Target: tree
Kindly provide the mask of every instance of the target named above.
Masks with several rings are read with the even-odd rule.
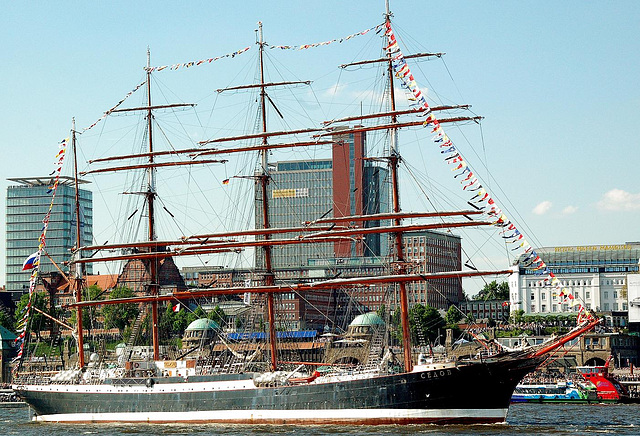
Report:
[[[179,310],[174,312],[172,304],[167,304],[165,311],[159,314],[159,332],[161,337],[170,338],[176,336],[181,337],[189,323],[188,320],[188,312],[185,310]]]
[[[106,328],[117,328],[122,335],[123,330],[129,325],[131,321],[137,317],[139,313],[139,309],[137,305],[133,303],[129,303],[125,304],[113,304],[105,305],[102,309],[102,315],[103,315]],[[130,288],[124,287],[119,287],[112,290],[109,296],[109,300],[132,297],[135,295]]]
[[[431,343],[437,339],[439,333],[438,330],[445,326],[445,322],[438,310],[432,307],[420,304],[416,304],[409,310],[410,328],[413,342],[417,344],[420,342],[420,337],[422,336]]]
[[[225,325],[226,323],[226,316],[223,310],[217,305],[216,307],[207,314],[207,318],[214,321],[215,322],[221,327]]]
[[[90,337],[91,333],[96,317],[100,315],[100,310],[95,306],[84,307],[82,314],[83,329],[87,329]],[[83,290],[83,300],[87,301],[102,300],[103,290],[97,285],[92,285]],[[76,324],[77,320],[77,312],[74,308],[71,313],[70,317],[71,325]]]
[[[507,282],[503,282],[498,284],[495,280],[485,285],[474,297],[474,300],[509,300],[509,286]]]
[[[524,311],[523,309],[519,309],[511,313],[510,320],[510,322],[514,324],[518,324],[523,322],[524,315]]]
[[[0,307],[0,326],[1,326],[11,331],[15,331],[14,326],[14,321],[13,317],[8,310],[4,307]]]
[[[445,320],[448,326],[449,325],[454,325],[458,323],[463,317],[463,316],[462,312],[456,307],[457,306],[451,305],[448,310],[445,316]]]
[[[46,328],[46,319],[42,314],[32,309],[29,316],[29,328],[35,333],[37,338],[40,339],[40,330]],[[18,318],[15,322],[15,331],[19,330],[22,326],[20,322],[26,310],[26,308],[29,302],[29,294],[23,294],[17,305],[16,314],[18,314]],[[46,292],[38,292],[33,294],[32,299],[32,306],[44,312],[48,312],[47,307],[47,302],[48,296]]]
[[[194,311],[189,313],[187,316],[187,326],[193,322],[198,319],[205,318],[207,317],[206,313],[199,305]]]

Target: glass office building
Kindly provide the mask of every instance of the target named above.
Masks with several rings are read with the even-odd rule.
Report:
[[[23,293],[28,292],[30,271],[22,271],[23,263],[27,257],[37,251],[44,218],[49,209],[52,194],[48,192],[54,181],[50,176],[40,178],[15,178],[7,179],[14,184],[7,188],[6,209],[6,290],[12,293],[12,298],[17,301]],[[75,186],[73,178],[64,176],[60,178],[46,236],[45,251],[66,274],[69,269],[63,262],[70,260],[71,250],[76,244]],[[92,241],[93,215],[92,202],[92,192],[80,188],[79,195],[82,245],[90,245]],[[58,271],[49,258],[43,253],[40,264],[40,273]],[[91,264],[87,264],[87,273],[92,274]]]
[[[365,136],[363,132],[342,134],[338,131],[333,137],[336,142],[330,159],[320,159],[276,162],[275,169],[270,172],[270,180],[267,190],[269,202],[269,226],[278,228],[299,227],[305,222],[325,217],[339,217],[389,212],[388,169],[366,160],[366,149]],[[279,246],[272,247],[272,261],[274,269],[304,267],[317,260],[324,259],[389,256],[389,245],[386,235],[372,234],[365,236],[363,243],[347,241]],[[256,188],[256,228],[262,228],[262,211],[259,184]],[[264,268],[264,261],[261,250],[257,250],[256,265]],[[364,227],[388,225],[380,221],[366,221]],[[272,238],[290,238],[291,234],[279,234]]]

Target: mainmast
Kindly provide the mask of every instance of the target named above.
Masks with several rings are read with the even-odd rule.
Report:
[[[267,186],[270,179],[268,163],[268,155],[269,151],[267,145],[268,141],[267,136],[262,136],[261,165],[261,172],[259,179],[262,203],[262,224],[264,229],[270,228]],[[262,119],[262,133],[267,133],[266,102],[266,88],[264,76],[264,45],[262,27],[262,22],[259,22],[258,36],[260,73],[260,107]],[[270,292],[267,296],[267,303],[269,334],[269,339],[271,355],[271,369],[275,371],[277,368],[277,346],[276,341],[275,318],[274,295]],[[272,263],[272,259],[271,246],[267,244],[264,247],[265,273],[265,286],[272,286],[275,280]],[[265,233],[264,238],[266,240],[270,239],[270,235]]]
[[[146,199],[148,211],[148,241],[152,241],[156,240],[154,216],[154,202],[156,194],[155,185],[155,175],[156,171],[154,166],[153,145],[152,114],[151,83],[150,56],[150,51],[148,47],[147,52],[146,86],[147,90],[147,128],[149,159],[149,166],[147,169],[147,184]],[[159,344],[158,321],[158,306],[157,302],[151,302],[152,326],[152,333],[154,360],[159,360]],[[149,271],[150,277],[149,294],[154,296],[159,295],[158,258],[153,258],[149,260]]]
[[[72,146],[74,162],[75,198],[76,230],[76,248],[75,255],[77,261],[81,256],[83,252],[79,249],[82,245],[81,221],[80,214],[79,189],[76,141],[75,118],[72,118]],[[77,332],[78,362],[79,368],[83,368],[85,364],[84,357],[83,326],[83,318],[82,307],[78,306],[76,311],[77,323]],[[75,274],[73,286],[76,302],[82,302],[82,284],[84,276],[85,263],[75,263]]]
[[[400,314],[404,355],[404,365],[406,373],[412,371],[413,367],[411,356],[411,344],[409,320],[409,310],[406,283],[399,282]],[[390,169],[393,213],[400,213],[401,209],[400,205],[398,179],[398,167],[400,159],[397,143],[397,129],[393,127],[390,131],[391,136],[390,147],[390,153],[388,163]],[[405,274],[406,270],[403,246],[402,231],[394,232],[396,262],[397,262],[399,274]],[[393,82],[393,68],[391,54],[387,51],[387,66],[389,81],[389,95],[392,113],[396,111],[395,104],[395,96]],[[389,0],[386,0],[386,6],[385,21],[388,25],[392,15],[389,8]],[[393,220],[395,226],[401,226],[401,220],[399,217]],[[391,117],[391,124],[397,124],[397,118],[394,113]]]

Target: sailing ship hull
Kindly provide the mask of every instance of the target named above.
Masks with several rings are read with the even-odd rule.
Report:
[[[354,375],[342,379],[331,378],[306,384],[271,387],[256,387],[250,374],[195,377],[186,382],[171,383],[157,377],[153,382],[138,380],[139,384],[134,386],[134,380],[114,380],[110,383],[98,384],[13,386],[17,393],[31,406],[35,413],[34,420],[62,422],[149,422],[156,423],[179,422],[245,424],[361,424],[482,423],[493,423],[505,421],[513,390],[524,375],[534,369],[537,358],[482,362],[384,376]]]

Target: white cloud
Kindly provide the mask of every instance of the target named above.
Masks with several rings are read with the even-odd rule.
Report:
[[[551,207],[553,203],[547,200],[540,203],[533,209],[533,213],[537,215],[543,215],[550,210]]]
[[[569,205],[562,210],[562,214],[565,215],[569,215],[574,213],[577,212],[578,209],[579,208],[571,205]]]
[[[627,211],[640,210],[640,193],[636,194],[633,194],[620,189],[612,189],[604,194],[597,204],[598,208],[602,210],[613,211]]]
[[[344,90],[346,89],[346,85],[336,84],[329,88],[323,93],[324,97],[337,97],[342,95]]]

